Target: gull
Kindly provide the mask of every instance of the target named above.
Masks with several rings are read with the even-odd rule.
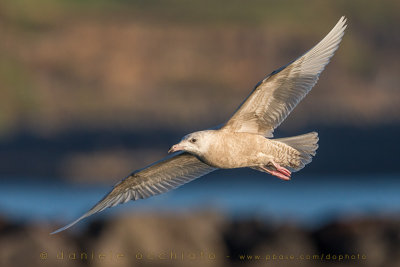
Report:
[[[53,234],[66,230],[81,220],[103,210],[131,200],[145,199],[152,196],[164,193],[218,169],[230,169],[247,167],[270,174],[284,180],[290,180],[292,172],[300,171],[304,166],[312,161],[318,147],[318,134],[314,132],[292,137],[272,139],[274,130],[279,126],[296,106],[307,94],[316,83],[320,75],[338,48],[346,28],[346,19],[343,15],[334,27],[320,42],[307,52],[290,63],[274,71],[258,83],[228,121],[223,125],[216,128],[192,133],[184,136],[180,142],[172,146],[168,152],[173,154],[140,170],[135,171],[115,185],[110,192],[86,213],[71,223],[51,233]]]

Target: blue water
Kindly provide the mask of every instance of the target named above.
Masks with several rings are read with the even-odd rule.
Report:
[[[366,176],[307,176],[296,173],[292,181],[286,182],[270,176],[254,172],[248,173],[219,171],[205,177],[198,179],[175,190],[146,200],[132,201],[94,216],[96,218],[107,217],[116,213],[167,212],[185,212],[211,210],[233,217],[254,217],[263,218],[273,222],[291,221],[312,227],[319,225],[337,217],[372,216],[382,215],[391,216],[400,215],[400,175]],[[19,179],[7,180],[0,181],[0,215],[16,220],[29,221],[55,221],[59,223],[66,223],[80,216],[94,205],[112,187],[104,185],[89,185],[69,184],[58,181],[50,182],[46,180]]]

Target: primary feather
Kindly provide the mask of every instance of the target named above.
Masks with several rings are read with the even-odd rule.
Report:
[[[346,28],[346,21],[345,17],[341,17],[335,27],[319,43],[306,53],[291,63],[274,71],[264,79],[258,83],[253,91],[240,106],[232,117],[222,129],[237,132],[244,132],[260,134],[266,137],[273,137],[273,130],[278,127],[294,108],[307,94],[317,82],[319,76],[337,49]]]
[[[204,131],[191,134],[180,142],[182,148],[186,143],[186,152],[175,154],[140,170],[136,171],[115,185],[112,190],[89,211],[73,222],[53,232],[52,234],[62,231],[72,226],[81,220],[105,209],[132,200],[142,199],[166,192],[215,170],[219,167],[226,168],[248,167],[267,172],[283,179],[290,178],[281,174],[290,174],[289,170],[284,169],[280,164],[295,171],[299,170],[311,161],[317,148],[318,137],[316,133],[311,133],[295,137],[271,140],[264,137],[273,137],[273,132],[312,88],[317,81],[319,76],[338,47],[344,33],[346,20],[343,16],[336,25],[323,40],[302,56],[291,63],[273,72],[257,84],[254,90],[239,107],[233,116],[225,125],[216,127],[211,131]],[[194,137],[198,137],[200,141],[196,142]]]
[[[171,157],[168,157],[145,168],[132,173],[123,180],[117,183],[109,193],[86,213],[76,220],[69,224],[51,233],[52,234],[60,232],[69,228],[81,220],[103,210],[131,200],[143,199],[166,192],[182,185],[204,175],[205,175],[217,169],[200,161],[197,157],[187,153],[178,153]]]

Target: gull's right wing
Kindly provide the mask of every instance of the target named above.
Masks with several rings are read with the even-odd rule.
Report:
[[[204,163],[194,156],[188,153],[177,153],[151,165],[135,172],[116,184],[108,194],[86,213],[73,222],[51,233],[54,234],[66,230],[81,220],[96,213],[100,212],[109,207],[113,207],[121,203],[125,203],[131,200],[145,199],[149,197],[167,192],[195,179],[216,170],[217,169]]]

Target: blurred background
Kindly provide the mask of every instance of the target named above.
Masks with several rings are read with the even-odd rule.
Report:
[[[2,0],[0,7],[0,266],[7,266],[200,266],[400,266],[400,174],[399,170],[400,102],[400,31],[400,2],[395,0],[317,1],[253,1],[101,0]],[[287,182],[265,174],[245,169],[216,172],[166,194],[143,201],[131,202],[87,219],[68,231],[49,237],[50,232],[83,214],[105,194],[115,183],[135,169],[141,168],[167,155],[167,150],[185,134],[217,125],[225,121],[250,92],[255,84],[269,73],[304,53],[326,35],[343,14],[347,17],[349,25],[339,49],[313,89],[275,133],[276,137],[292,136],[315,130],[320,134],[320,148],[313,162]]]

